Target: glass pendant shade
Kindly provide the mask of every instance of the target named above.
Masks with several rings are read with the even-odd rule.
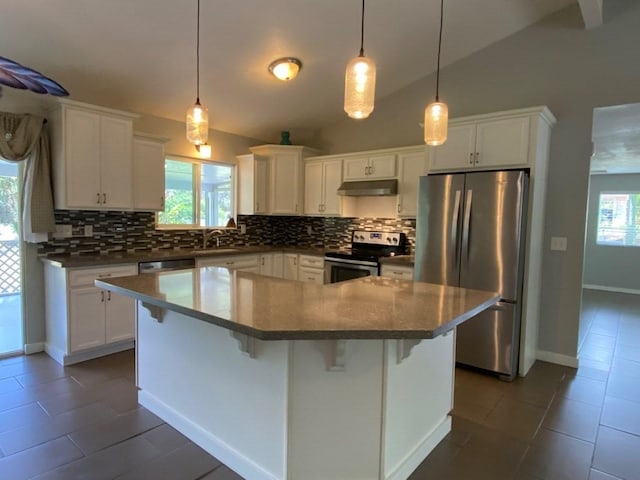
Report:
[[[195,145],[202,145],[208,142],[208,111],[206,107],[203,107],[198,101],[186,111],[186,137],[189,142]]]
[[[349,62],[346,69],[345,85],[344,109],[350,118],[362,119],[367,118],[374,109],[376,73],[375,63],[369,58],[362,56],[358,56]]]
[[[447,104],[437,101],[428,105],[425,110],[424,123],[424,140],[427,145],[436,146],[444,144],[447,138],[448,124],[448,109]]]

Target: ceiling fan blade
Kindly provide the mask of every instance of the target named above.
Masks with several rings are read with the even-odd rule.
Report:
[[[13,76],[4,70],[0,66],[0,84],[8,86],[19,89],[27,89],[26,85],[25,85]]]
[[[55,96],[68,96],[69,94],[67,90],[55,81],[30,68],[24,66],[12,60],[0,56],[0,75],[0,80],[3,84],[17,88],[27,89],[40,94],[48,93]],[[13,78],[13,82],[7,79],[10,77]],[[22,87],[16,85],[21,83]]]

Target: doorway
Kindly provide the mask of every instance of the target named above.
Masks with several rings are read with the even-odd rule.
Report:
[[[20,177],[18,164],[0,160],[0,357],[23,352],[23,338],[21,260],[20,223],[19,205]]]

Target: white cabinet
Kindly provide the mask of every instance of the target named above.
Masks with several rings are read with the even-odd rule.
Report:
[[[408,266],[404,266],[393,264],[382,264],[381,269],[381,276],[393,278],[397,279],[408,280],[413,281],[413,276],[414,272],[413,267]]]
[[[264,253],[259,255],[259,273],[262,275],[278,278],[282,278],[283,274],[283,253]]]
[[[238,165],[238,213],[246,215],[265,214],[269,212],[268,197],[269,167],[269,159],[268,157],[255,154],[237,155]]]
[[[524,167],[529,163],[530,129],[531,122],[530,115],[522,114],[503,118],[499,115],[489,116],[468,123],[468,120],[452,121],[447,140],[442,146],[430,147],[430,165],[431,171],[445,171],[518,167]]]
[[[169,139],[150,135],[136,133],[133,139],[133,210],[148,211],[164,211],[165,189],[165,164],[164,143]]]
[[[99,288],[94,285],[95,279],[133,275],[137,275],[137,265],[126,265],[90,268],[66,269],[48,264],[45,269],[45,299],[47,336],[45,348],[48,354],[61,364],[66,365],[127,349],[132,348],[135,335],[135,300],[129,297],[119,295]]]
[[[342,181],[342,167],[343,163],[342,159],[332,159],[328,160],[310,160],[305,163],[305,189],[304,212],[307,215],[339,215],[343,214],[343,198],[336,193]]]
[[[283,257],[283,278],[290,280],[298,280],[298,254],[285,253]]]
[[[309,282],[319,284],[324,284],[324,260],[323,256],[307,255],[300,254],[299,257],[298,280],[305,282]]]
[[[260,273],[260,267],[259,256],[253,254],[249,255],[245,254],[246,255],[223,256],[225,257],[219,256],[204,258],[198,258],[196,261],[196,267],[207,267],[209,266],[222,267],[255,273]]]
[[[428,161],[426,147],[420,147],[413,151],[403,151],[398,155],[399,163],[397,206],[397,212],[400,217],[416,217],[417,213],[418,189],[419,177],[428,174]]]
[[[304,158],[318,153],[314,150],[303,146],[263,145],[250,148],[252,155],[239,156],[239,214],[250,214],[300,215],[303,211],[304,191]]]
[[[344,159],[344,167],[343,180],[347,181],[368,180],[396,178],[396,156],[392,153],[378,155],[370,155],[361,157],[347,158]]]
[[[51,115],[54,192],[55,207],[59,209],[124,210],[133,208],[132,181],[132,141],[133,137],[132,122],[136,115],[62,99],[56,111]]]

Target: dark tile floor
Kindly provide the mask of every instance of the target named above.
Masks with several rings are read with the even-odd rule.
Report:
[[[581,349],[579,371],[538,361],[526,378],[519,378],[511,384],[464,370],[457,371],[452,431],[413,474],[410,479],[573,480],[640,479],[640,296],[585,291],[584,313],[590,322],[590,330]],[[42,354],[0,359],[0,479],[84,479],[239,480],[238,476],[137,403],[132,352],[122,353],[64,368]]]

